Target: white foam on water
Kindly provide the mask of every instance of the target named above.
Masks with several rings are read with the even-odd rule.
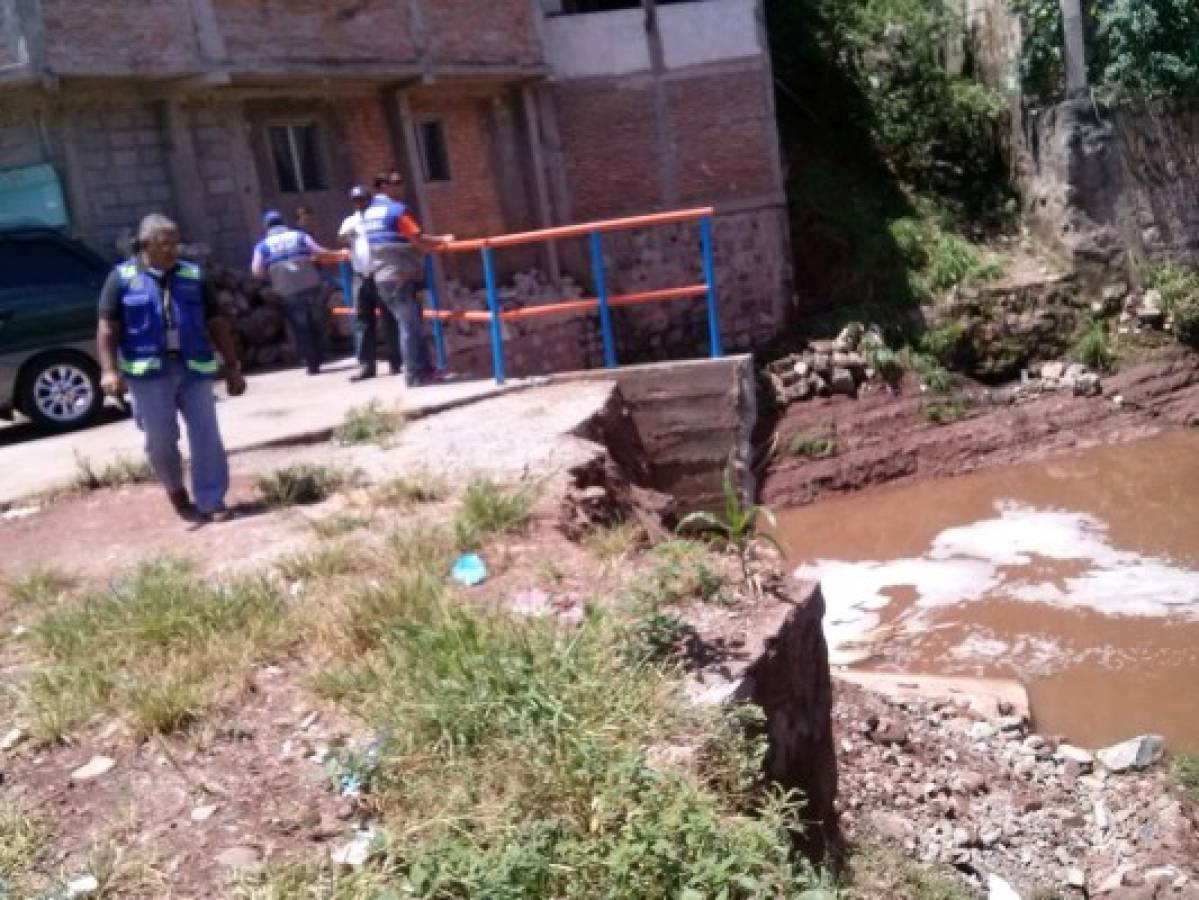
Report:
[[[996,517],[942,531],[922,557],[880,561],[849,562],[825,559],[799,567],[794,574],[801,579],[820,581],[827,604],[826,629],[832,661],[842,664],[862,656],[861,646],[880,627],[882,611],[892,602],[885,591],[903,587],[915,591],[916,601],[902,624],[908,634],[928,625],[928,612],[943,607],[986,599],[1002,588],[1001,596],[1032,603],[1091,610],[1108,616],[1177,617],[1199,622],[1199,572],[1176,565],[1166,559],[1146,556],[1111,545],[1106,524],[1089,514],[1058,510],[1039,510],[1013,502],[996,503]],[[1037,579],[1028,571],[1038,559],[1078,562],[1086,570],[1055,583]]]

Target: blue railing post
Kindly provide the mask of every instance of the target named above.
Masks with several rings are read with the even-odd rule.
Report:
[[[594,230],[590,235],[590,240],[592,271],[598,303],[603,349],[604,363],[607,368],[616,368],[617,364],[609,305],[609,296],[607,288],[601,234]]]
[[[425,273],[429,305],[432,312],[436,313],[440,311],[440,302],[439,291],[433,255],[426,255]],[[436,365],[439,370],[447,370],[447,358],[443,324],[440,317],[435,316],[432,321],[432,328],[434,339]]]
[[[704,216],[700,221],[700,228],[704,275],[707,288],[707,299],[710,351],[712,358],[722,357],[722,347],[718,308],[717,288],[713,248],[711,216]]]
[[[344,261],[339,263],[339,271],[341,288],[343,293],[343,300],[346,306],[352,308],[354,307],[353,284],[353,275],[351,265]]]
[[[493,255],[491,247],[484,247],[481,252],[484,270],[487,298],[490,315],[490,329],[492,349],[494,378],[497,384],[503,384],[505,379],[499,299],[496,284]]]

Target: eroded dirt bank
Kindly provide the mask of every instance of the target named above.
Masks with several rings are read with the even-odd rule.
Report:
[[[947,425],[930,424],[922,410],[931,401],[911,379],[905,380],[897,394],[875,385],[855,399],[837,396],[791,406],[776,425],[777,446],[762,479],[762,502],[776,508],[805,505],[825,496],[854,491],[879,484],[952,475],[1051,456],[1069,450],[1135,440],[1172,428],[1199,425],[1199,354],[1179,350],[1105,379],[1101,396],[1090,398],[1051,394],[1029,402],[1010,403],[1013,388],[990,389],[977,384],[965,391],[971,405],[965,418]],[[836,442],[836,455],[813,460],[790,454],[787,449],[795,435],[828,435]]]

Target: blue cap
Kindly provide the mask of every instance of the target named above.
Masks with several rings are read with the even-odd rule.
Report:
[[[284,219],[282,214],[277,210],[268,210],[263,216],[263,228],[269,228],[279,226],[284,224]]]

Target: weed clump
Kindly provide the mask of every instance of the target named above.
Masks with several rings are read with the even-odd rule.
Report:
[[[839,444],[835,436],[822,432],[820,433],[801,433],[793,435],[787,444],[789,453],[795,457],[802,457],[810,459],[821,459],[834,456],[839,452]]]
[[[403,427],[405,419],[401,412],[393,410],[386,410],[376,399],[365,405],[351,408],[346,414],[342,422],[335,430],[333,436],[335,442],[344,446],[371,444],[383,445]]]
[[[1070,351],[1071,357],[1094,371],[1106,373],[1112,371],[1115,365],[1116,353],[1104,321],[1094,321],[1082,329],[1076,338]]]
[[[268,474],[257,476],[256,486],[267,505],[273,508],[284,508],[296,505],[311,505],[322,501],[350,481],[349,475],[342,470],[326,466],[306,464],[299,464],[280,469]]]
[[[946,399],[925,403],[921,405],[921,412],[926,421],[934,425],[941,425],[950,424],[966,418],[969,414],[969,405],[966,399],[961,397],[951,397]]]
[[[154,474],[148,461],[144,459],[131,459],[122,455],[98,470],[89,459],[76,455],[76,473],[73,485],[75,489],[81,492],[89,492],[109,488],[115,488],[154,481]]]
[[[460,550],[467,551],[478,549],[489,536],[520,531],[526,527],[532,516],[533,506],[537,496],[536,489],[532,485],[505,486],[487,478],[475,478],[467,485],[455,523],[455,530]]]

